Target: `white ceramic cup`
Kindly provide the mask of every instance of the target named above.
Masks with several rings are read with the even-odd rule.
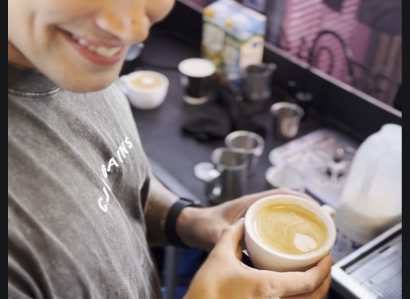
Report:
[[[305,199],[300,197],[288,195],[276,195],[263,198],[252,205],[247,212],[245,218],[245,241],[248,253],[251,260],[255,267],[261,270],[269,270],[278,272],[299,271],[305,271],[315,266],[320,259],[329,254],[336,240],[336,228],[334,222],[327,209]],[[257,237],[253,229],[253,223],[256,213],[262,209],[273,204],[291,204],[298,205],[314,213],[323,221],[327,228],[328,232],[328,238],[324,246],[313,252],[305,254],[299,255],[284,254],[276,251],[263,244]]]
[[[138,109],[145,110],[149,110],[154,109],[160,106],[163,102],[168,92],[169,85],[169,81],[167,77],[157,72],[149,71],[137,71],[129,74],[125,75],[120,78],[123,92],[125,93],[129,100],[132,106]],[[149,79],[147,79],[147,88],[140,88],[133,84],[132,85],[132,80],[143,76],[153,76],[159,78],[161,81],[161,85],[157,87],[153,88],[149,88]]]

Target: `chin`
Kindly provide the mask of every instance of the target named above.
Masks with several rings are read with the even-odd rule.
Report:
[[[118,76],[118,72],[109,72],[109,74],[104,74],[100,73],[96,74],[93,73],[87,74],[82,73],[79,75],[74,74],[62,76],[47,76],[50,78],[55,78],[52,81],[65,90],[70,91],[76,93],[88,93],[101,91],[107,88],[114,83]]]
[[[120,62],[110,67],[102,68],[93,68],[77,61],[69,58],[63,63],[51,63],[51,61],[45,61],[37,66],[38,70],[41,72],[52,81],[63,89],[76,93],[88,93],[101,91],[113,84],[120,74],[124,62]],[[45,65],[49,66],[47,68],[41,67]],[[66,62],[71,61],[71,64]]]
[[[85,84],[82,82],[66,82],[63,84],[59,84],[63,89],[76,93],[87,93],[98,92],[103,90],[109,87],[115,81],[115,77],[114,79],[109,81],[103,82],[104,81],[92,82],[87,82],[89,83]]]

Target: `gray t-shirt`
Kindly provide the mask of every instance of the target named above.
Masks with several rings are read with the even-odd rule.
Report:
[[[9,65],[8,70],[8,272],[8,298],[96,298],[121,298],[161,299],[159,282],[146,239],[144,212],[149,186],[149,168],[127,100],[116,84],[100,92],[87,94],[76,94],[60,89],[40,73]]]

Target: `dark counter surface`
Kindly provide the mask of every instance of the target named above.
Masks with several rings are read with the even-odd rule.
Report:
[[[149,111],[143,111],[133,108],[133,113],[141,138],[143,146],[148,156],[171,174],[206,205],[208,203],[204,193],[204,183],[194,176],[194,166],[200,162],[210,162],[210,157],[213,150],[224,145],[224,139],[208,142],[200,142],[191,137],[183,134],[181,129],[184,123],[191,118],[203,106],[194,106],[187,104],[182,100],[183,90],[180,83],[180,75],[176,68],[179,62],[185,58],[200,57],[199,50],[181,37],[154,33],[145,44],[145,48],[140,58],[125,65],[122,73],[126,74],[139,69],[151,70],[159,72],[167,76],[170,81],[170,87],[167,97],[164,102],[159,108]],[[267,190],[268,186],[265,177],[265,172],[271,165],[268,158],[270,151],[276,147],[289,141],[276,140],[273,135],[273,121],[268,108],[253,117],[256,122],[263,125],[267,131],[265,150],[259,161],[257,172],[249,178],[248,194]],[[302,122],[297,138],[314,130],[325,127],[330,127],[327,123],[321,120],[319,116],[311,117]],[[276,91],[272,97],[265,106],[269,107],[274,103],[283,100],[285,95]]]

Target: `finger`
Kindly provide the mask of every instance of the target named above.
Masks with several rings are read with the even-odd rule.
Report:
[[[221,253],[227,256],[237,256],[237,252],[240,240],[241,240],[244,233],[244,219],[242,218],[232,225],[224,229],[217,243],[213,252],[217,253]]]
[[[332,279],[330,273],[328,276],[319,288],[313,292],[308,293],[294,296],[286,297],[281,297],[284,299],[323,299],[328,292],[330,288]]]
[[[238,245],[236,252],[236,257],[238,260],[242,260],[243,252],[242,254],[242,249],[241,245]]]
[[[325,297],[329,290],[331,285],[332,279],[330,273],[324,282],[317,291],[313,293],[310,297],[306,297],[306,298],[313,299],[321,299]]]
[[[329,255],[320,261],[318,265],[309,270],[305,272],[291,272],[279,273],[266,271],[262,271],[264,276],[260,278],[266,280],[267,278],[274,282],[274,286],[279,292],[280,297],[286,297],[298,295],[308,293],[315,292],[323,283],[329,275],[331,270],[332,263],[332,259]]]

